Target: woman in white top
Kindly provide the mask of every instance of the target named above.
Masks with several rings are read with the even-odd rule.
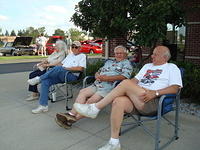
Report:
[[[55,47],[56,50],[46,59],[37,64],[36,63],[37,69],[29,74],[29,79],[31,79],[37,76],[39,76],[43,75],[46,71],[47,67],[50,67],[55,66],[59,63],[63,61],[63,60],[66,56],[67,52],[67,47],[65,43],[61,40],[57,40]],[[30,101],[35,100],[39,98],[39,94],[38,90],[37,85],[29,85],[28,91],[32,92],[31,93],[31,95],[25,100]]]

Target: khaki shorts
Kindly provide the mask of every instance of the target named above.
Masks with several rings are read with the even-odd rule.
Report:
[[[138,110],[137,108],[137,111],[132,112],[132,114],[136,114],[149,115],[153,115],[157,113],[158,106],[159,102],[159,98],[155,98],[157,99],[150,100],[149,102],[145,103],[144,108],[143,110]]]
[[[109,90],[99,90],[98,87],[94,86],[96,85],[92,85],[87,88],[91,88],[93,92],[103,97],[104,97],[111,91]]]

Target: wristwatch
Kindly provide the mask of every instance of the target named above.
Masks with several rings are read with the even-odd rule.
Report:
[[[160,95],[158,91],[156,89],[156,93],[155,93],[157,97]]]

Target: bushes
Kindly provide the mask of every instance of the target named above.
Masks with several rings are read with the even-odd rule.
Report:
[[[94,75],[98,70],[98,69],[104,65],[104,60],[98,60],[94,62],[94,61],[89,62],[87,66],[86,72],[87,76],[94,76]]]
[[[182,90],[181,97],[184,98],[188,98],[190,103],[196,103],[200,104],[200,73],[200,68],[192,63],[188,62],[172,62],[176,64],[177,64],[178,67],[180,67],[184,68],[184,72],[183,83],[184,86]]]

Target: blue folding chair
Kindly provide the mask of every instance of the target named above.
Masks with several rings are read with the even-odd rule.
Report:
[[[170,94],[162,95],[159,99],[158,109],[156,114],[154,115],[149,116],[138,114],[130,114],[132,113],[125,114],[125,119],[129,117],[133,118],[134,122],[123,123],[122,126],[123,127],[124,126],[130,125],[132,126],[123,130],[122,128],[121,129],[120,136],[131,129],[138,127],[138,126],[143,128],[145,132],[151,136],[155,141],[155,150],[161,150],[163,149],[174,141],[178,139],[179,120],[180,102],[180,95],[181,89],[180,89],[177,94]],[[160,136],[161,128],[161,121],[164,120],[174,128],[173,135],[166,141],[161,146],[161,134]],[[155,131],[153,132],[149,129],[146,127],[144,123],[148,121],[154,121],[152,120],[156,121],[155,124]],[[175,111],[175,116],[174,120],[168,119],[166,115],[168,113],[173,111]],[[182,68],[180,68],[181,74],[183,78],[183,75],[184,69]]]

